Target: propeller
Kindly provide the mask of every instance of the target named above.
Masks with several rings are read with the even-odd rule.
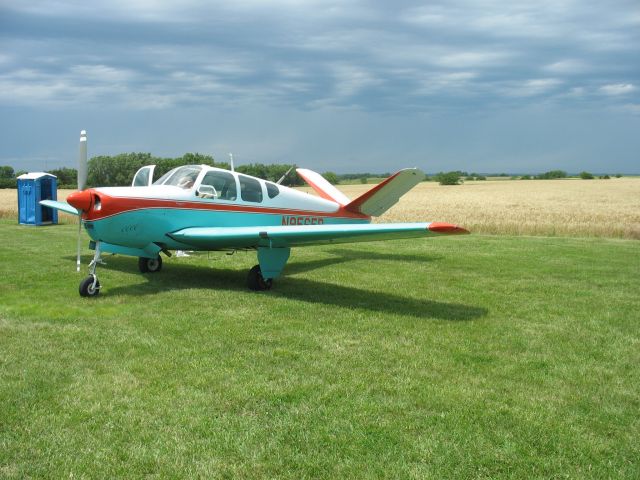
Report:
[[[78,164],[78,191],[82,191],[86,188],[87,174],[87,141],[86,130],[82,130],[80,134],[80,140]],[[77,260],[76,264],[77,268],[77,272],[80,272],[81,260],[81,244],[82,210],[79,210],[78,223],[77,250]]]

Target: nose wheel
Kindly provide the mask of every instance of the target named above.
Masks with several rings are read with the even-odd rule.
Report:
[[[87,277],[80,283],[79,290],[80,295],[84,297],[89,297],[98,296],[100,289],[100,284],[96,275],[91,275]]]
[[[79,287],[79,294],[83,297],[94,297],[99,294],[101,286],[96,274],[97,264],[101,263],[100,254],[100,242],[96,242],[95,252],[92,260],[89,265],[89,276],[81,281]]]

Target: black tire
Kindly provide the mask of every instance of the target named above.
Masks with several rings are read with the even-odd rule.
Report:
[[[152,273],[159,272],[162,267],[162,258],[159,256],[154,259],[142,257],[139,257],[138,266],[141,273]]]
[[[265,280],[261,273],[260,265],[256,265],[250,269],[248,276],[248,286],[250,290],[257,291],[262,291],[271,289],[272,285],[272,279]]]
[[[98,295],[100,291],[100,282],[96,279],[95,287],[93,286],[94,280],[94,276],[89,276],[80,282],[79,288],[79,292],[80,296],[85,297],[94,297]]]

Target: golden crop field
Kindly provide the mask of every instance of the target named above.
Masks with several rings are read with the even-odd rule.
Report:
[[[442,186],[434,182],[421,183],[403,197],[398,204],[375,221],[382,222],[443,221],[457,224],[477,233],[528,235],[588,236],[628,238],[640,239],[640,178],[623,178],[607,180],[507,180],[466,182],[458,186]],[[338,187],[351,198],[355,198],[368,189],[371,185],[349,185]]]
[[[623,178],[607,180],[507,180],[468,182],[458,186],[441,186],[434,182],[421,183],[402,198],[398,204],[375,221],[383,222],[440,221],[454,223],[464,227],[475,233],[530,235],[589,236],[640,239],[640,178]],[[17,218],[17,195],[15,190],[0,190],[0,218]],[[340,189],[351,198],[357,197],[373,185],[340,185]],[[71,216],[59,213],[60,224],[76,222]],[[71,191],[62,190],[58,192],[58,199],[64,199]],[[312,192],[309,187],[301,190]]]

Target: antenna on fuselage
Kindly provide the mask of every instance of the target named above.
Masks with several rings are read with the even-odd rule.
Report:
[[[233,154],[231,153],[229,153],[230,163],[230,167],[233,172],[235,171],[234,167]]]
[[[294,167],[295,166],[291,166],[287,171],[276,183],[277,184],[281,184],[281,183],[288,175]]]

